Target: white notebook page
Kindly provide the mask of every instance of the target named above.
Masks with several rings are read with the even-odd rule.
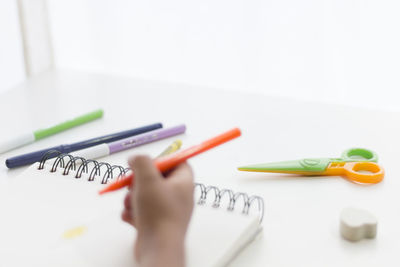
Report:
[[[123,206],[123,200],[126,190],[104,195],[100,197],[97,193],[100,187],[99,181],[89,182],[84,179],[75,179],[72,175],[64,176],[59,173],[50,173],[48,165],[46,170],[36,170],[39,165],[35,164],[14,180],[0,188],[0,212],[2,218],[0,222],[0,267],[25,266],[105,266],[135,266],[133,255],[133,245],[135,238],[135,231],[133,227],[121,221],[120,216]],[[253,239],[260,230],[257,217],[244,215],[236,212],[231,212],[221,209],[196,205],[189,228],[186,242],[187,266],[191,267],[216,266],[225,266],[248,243]]]

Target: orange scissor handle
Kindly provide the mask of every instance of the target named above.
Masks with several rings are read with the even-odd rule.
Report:
[[[384,177],[384,171],[381,166],[374,162],[332,162],[325,171],[324,175],[345,175],[349,179],[355,182],[369,184],[373,184],[378,183],[382,181]]]
[[[345,175],[349,179],[353,181],[358,183],[369,184],[374,184],[378,183],[383,180],[384,175],[385,177],[385,172],[381,166],[374,162],[364,161],[358,162],[332,162],[328,167],[324,173],[326,175]]]

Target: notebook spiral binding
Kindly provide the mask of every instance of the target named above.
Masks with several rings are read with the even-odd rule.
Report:
[[[82,157],[75,157],[69,154],[62,153],[56,150],[50,150],[43,156],[39,164],[38,170],[44,169],[45,164],[47,160],[54,158],[55,159],[49,172],[56,172],[59,167],[63,169],[62,175],[69,175],[71,171],[74,171],[75,173],[74,177],[78,179],[81,178],[83,173],[89,174],[88,181],[94,181],[97,176],[101,176],[102,170],[106,169],[101,180],[101,184],[107,184],[109,181],[123,177],[126,173],[130,171],[130,168],[125,168],[121,166],[117,165],[111,165],[111,164],[90,159],[86,159]],[[89,167],[92,165],[94,167]]]
[[[62,153],[56,150],[51,150],[44,155],[40,161],[38,169],[43,170],[47,159],[55,158],[49,172],[56,172],[58,168],[63,168],[62,175],[69,175],[73,171],[77,179],[81,178],[83,173],[89,174],[88,181],[94,181],[96,177],[101,176],[102,170],[106,169],[101,180],[101,184],[106,184],[110,181],[115,179],[118,180],[130,171],[130,168],[125,168],[121,166],[84,158],[82,157],[75,157],[69,154]],[[217,208],[221,206],[223,199],[227,198],[229,211],[233,211],[238,201],[241,201],[243,205],[242,213],[248,215],[251,207],[255,203],[257,204],[259,215],[259,221],[262,222],[264,215],[264,203],[263,198],[255,195],[251,196],[242,192],[235,192],[229,189],[223,189],[213,186],[209,186],[199,183],[195,183],[195,190],[200,189],[200,195],[197,204],[201,205],[205,205],[208,197],[213,197],[212,207]],[[88,167],[93,164],[92,168]]]
[[[228,206],[227,208],[229,212],[234,210],[238,200],[241,200],[243,205],[242,213],[247,215],[250,211],[251,206],[255,203],[257,203],[259,215],[259,220],[261,224],[264,216],[264,203],[263,198],[255,195],[251,196],[245,193],[241,192],[235,192],[229,189],[221,189],[217,187],[213,186],[207,186],[203,184],[199,183],[195,183],[195,188],[200,188],[200,196],[197,202],[200,205],[204,205],[206,202],[209,194],[212,193],[213,200],[212,205],[215,208],[219,208],[221,204],[223,199],[227,197],[228,199]]]

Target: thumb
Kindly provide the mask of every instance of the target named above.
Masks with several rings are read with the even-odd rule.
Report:
[[[136,156],[130,159],[129,160],[129,164],[131,168],[135,175],[135,180],[134,185],[140,187],[145,186],[152,183],[160,181],[162,178],[162,176],[158,169],[155,166],[152,160],[147,156],[139,155],[141,156]]]

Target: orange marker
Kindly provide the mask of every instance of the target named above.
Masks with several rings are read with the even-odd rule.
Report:
[[[167,156],[154,160],[154,163],[161,172],[165,172],[184,162],[188,159],[199,154],[217,146],[233,139],[240,136],[241,132],[239,128],[234,128],[230,130],[217,136],[205,141],[198,145],[193,146],[184,150],[177,152],[169,156]],[[120,180],[113,183],[108,186],[100,191],[99,194],[103,194],[109,192],[117,190],[130,185],[132,182],[134,177],[133,173],[125,177]]]

